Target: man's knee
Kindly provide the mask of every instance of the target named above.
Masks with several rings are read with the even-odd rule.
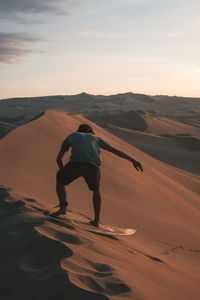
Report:
[[[100,194],[100,190],[101,189],[97,188],[92,190],[94,194]]]

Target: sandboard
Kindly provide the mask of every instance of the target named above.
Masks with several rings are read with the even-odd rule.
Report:
[[[80,227],[88,231],[98,234],[109,236],[116,236],[131,235],[135,233],[136,231],[135,229],[123,228],[122,228],[111,226],[100,224],[99,227],[95,227],[92,225],[84,224],[86,225],[82,224],[81,223]]]
[[[62,223],[66,223],[70,222],[74,224],[87,231],[89,231],[97,234],[109,236],[116,236],[131,235],[135,233],[136,231],[136,229],[125,228],[121,228],[113,226],[103,225],[105,224],[100,224],[99,227],[96,227],[92,225],[88,222],[85,222],[77,220],[72,217],[67,215],[65,216],[59,216],[55,217],[50,214],[50,212],[46,211],[44,213],[46,217],[55,221],[61,222]]]

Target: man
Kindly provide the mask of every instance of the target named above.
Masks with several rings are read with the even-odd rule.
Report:
[[[136,169],[138,171],[143,171],[143,168],[141,164],[133,158],[122,152],[112,147],[106,142],[99,137],[96,136],[93,131],[91,126],[87,124],[83,124],[79,126],[78,131],[69,135],[64,141],[59,152],[57,157],[57,161],[59,168],[57,175],[56,189],[59,200],[60,209],[52,215],[56,216],[62,214],[66,214],[66,209],[68,205],[66,198],[66,194],[65,185],[69,184],[78,178],[82,176],[86,182],[90,190],[93,191],[93,201],[95,218],[90,223],[97,227],[99,226],[100,216],[101,200],[101,196],[99,188],[100,182],[100,167],[101,163],[100,156],[100,148],[110,152],[120,157],[130,161]],[[70,160],[64,167],[63,164],[62,159],[64,155],[71,147],[71,155]]]

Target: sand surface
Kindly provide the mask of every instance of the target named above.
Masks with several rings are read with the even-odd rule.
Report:
[[[110,128],[118,132],[117,136],[86,119],[80,114],[73,115],[48,109],[44,114],[33,120],[12,130],[0,140],[0,186],[0,192],[1,278],[1,293],[4,299],[71,299],[109,299],[113,300],[126,299],[157,299],[196,300],[200,298],[199,282],[200,274],[200,236],[199,232],[200,218],[200,176],[174,167],[160,161],[145,153],[119,137],[119,132],[124,130],[128,136],[131,129],[111,126]],[[95,133],[115,147],[120,149],[140,161],[144,167],[144,173],[137,172],[130,163],[105,151],[102,151],[103,162],[101,187],[102,193],[102,223],[118,226],[137,229],[137,233],[130,237],[110,238],[88,232],[71,223],[62,224],[47,219],[43,214],[43,210],[50,209],[57,204],[55,188],[55,176],[57,168],[55,159],[62,141],[67,135],[76,130],[80,123],[89,123],[93,126]],[[68,188],[69,208],[73,217],[88,220],[93,217],[92,196],[83,179],[79,179]],[[148,123],[149,132],[139,133],[158,137],[158,129],[167,119],[160,119],[160,125],[156,127],[155,118],[149,117]],[[178,134],[174,129],[172,120],[166,134]],[[198,135],[188,123],[190,133]],[[69,153],[65,157],[66,162],[69,158]],[[30,118],[35,117],[34,112]]]

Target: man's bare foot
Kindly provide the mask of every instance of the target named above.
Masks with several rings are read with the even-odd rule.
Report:
[[[89,223],[94,226],[97,227],[99,227],[99,222],[95,221],[96,220],[91,220]]]

